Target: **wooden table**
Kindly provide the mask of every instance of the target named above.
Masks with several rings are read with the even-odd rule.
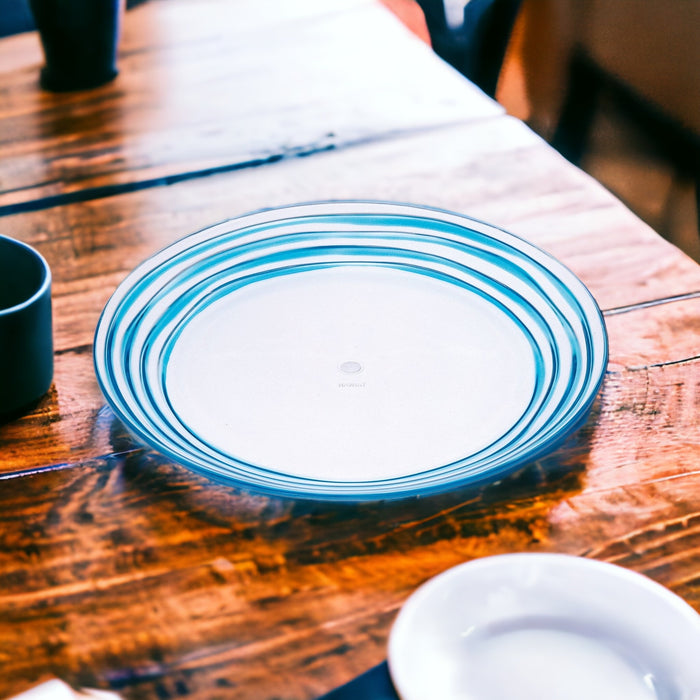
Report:
[[[505,552],[560,551],[615,562],[655,578],[700,609],[700,267],[654,233],[604,190],[440,61],[373,0],[202,0],[152,0],[126,13],[117,81],[94,91],[56,95],[41,92],[36,82],[42,58],[35,34],[0,40],[0,230],[38,247],[54,272],[55,384],[32,413],[0,428],[0,698],[55,675],[77,686],[111,688],[127,698],[314,698],[382,660],[392,619],[407,596],[424,580],[467,559]],[[505,227],[555,254],[587,284],[604,311],[610,339],[610,360],[601,394],[586,425],[557,451],[497,485],[407,501],[343,506],[268,498],[215,484],[136,444],[117,421],[98,392],[90,349],[99,313],[116,285],[138,262],[164,245],[198,228],[257,208],[332,198],[390,199],[447,208]]]

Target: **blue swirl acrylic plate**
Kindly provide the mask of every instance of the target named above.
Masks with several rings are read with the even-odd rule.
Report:
[[[330,202],[292,206],[243,216],[190,235],[149,258],[124,279],[104,309],[95,336],[95,365],[100,386],[116,414],[137,437],[172,459],[213,478],[259,492],[289,497],[356,501],[421,495],[495,479],[548,452],[583,422],[599,389],[607,359],[607,341],[601,313],[589,292],[570,271],[542,251],[512,234],[452,213],[408,205],[367,202]]]

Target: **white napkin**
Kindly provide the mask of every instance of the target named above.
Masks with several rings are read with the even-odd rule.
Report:
[[[52,679],[15,696],[8,700],[88,700],[92,699],[97,700],[119,700],[119,696],[115,693],[93,689],[82,689],[79,691],[75,691],[65,683],[57,679]]]

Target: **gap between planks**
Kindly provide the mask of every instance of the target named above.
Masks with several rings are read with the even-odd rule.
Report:
[[[111,197],[159,187],[164,187],[187,181],[256,168],[296,158],[304,158],[332,151],[342,151],[355,147],[375,144],[406,137],[456,128],[465,124],[461,120],[442,124],[395,130],[363,137],[336,144],[298,146],[271,155],[213,167],[188,171],[130,182],[90,187],[78,190],[0,206],[0,217],[43,210],[51,208]],[[470,124],[482,123],[502,118],[502,114],[475,118],[470,120]]]

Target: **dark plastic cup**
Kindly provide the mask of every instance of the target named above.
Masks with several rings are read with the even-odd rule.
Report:
[[[51,272],[44,258],[30,246],[0,234],[0,423],[19,416],[47,392],[51,384],[53,373],[53,352],[51,298]]]
[[[89,89],[105,84],[117,76],[117,51],[123,0],[28,0],[39,33],[46,63],[40,74],[40,85],[47,90],[57,92]]]

